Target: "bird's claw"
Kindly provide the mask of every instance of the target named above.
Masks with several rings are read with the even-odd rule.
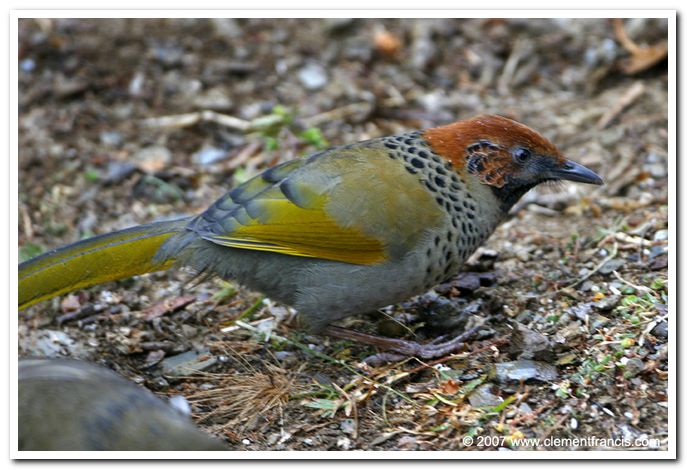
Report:
[[[406,357],[416,357],[422,359],[431,359],[447,355],[462,348],[467,340],[475,335],[482,325],[481,324],[471,328],[455,338],[441,343],[437,343],[442,337],[429,344],[421,344],[417,342],[371,335],[333,326],[328,327],[326,331],[328,335],[343,339],[351,340],[379,347],[389,351],[368,357],[365,362],[371,365],[400,360]]]

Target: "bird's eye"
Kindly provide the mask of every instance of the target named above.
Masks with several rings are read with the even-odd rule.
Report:
[[[519,163],[525,163],[531,156],[531,151],[527,149],[522,147],[519,147],[513,150],[513,158]]]

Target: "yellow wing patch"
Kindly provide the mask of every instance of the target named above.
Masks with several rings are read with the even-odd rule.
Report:
[[[325,210],[329,194],[331,180],[324,178],[310,180],[277,167],[270,173],[259,175],[233,191],[203,214],[204,224],[194,228],[201,237],[216,244],[234,248],[278,253],[293,256],[318,258],[355,264],[373,264],[386,260],[385,248],[380,241],[354,227],[346,227],[334,220]],[[280,181],[275,181],[275,175],[285,177]]]
[[[247,225],[240,225],[228,235],[203,235],[204,238],[221,245],[236,248],[272,252],[295,256],[319,258],[355,264],[372,264],[383,261],[385,257],[384,249],[378,241],[351,228],[342,228],[329,218],[323,210],[303,209],[287,200],[262,200],[260,205],[264,206],[264,214],[273,214],[254,221]]]

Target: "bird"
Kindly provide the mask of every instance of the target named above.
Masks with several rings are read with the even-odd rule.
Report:
[[[63,358],[23,358],[18,363],[18,449],[22,451],[175,451],[217,451],[230,449],[227,445],[196,428],[187,416],[146,389],[127,380],[107,368],[83,361]]]
[[[364,334],[334,324],[344,318],[394,304],[425,291],[459,273],[466,260],[490,236],[525,192],[546,181],[569,181],[600,185],[603,179],[584,166],[566,158],[551,141],[524,124],[501,115],[482,115],[441,126],[335,147],[273,166],[224,194],[200,215],[143,225],[91,238],[48,252],[19,265],[19,304],[21,309],[53,296],[105,282],[181,265],[239,283],[296,309],[298,325],[310,332],[359,341],[402,354],[434,357],[462,344],[458,339],[443,346]]]

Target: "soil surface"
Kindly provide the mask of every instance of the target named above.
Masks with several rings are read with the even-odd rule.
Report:
[[[346,327],[425,342],[483,323],[462,352],[432,360],[406,359],[368,365],[363,360],[380,351],[353,343],[307,335],[294,326],[292,310],[220,279],[196,280],[192,272],[174,270],[103,285],[47,301],[20,313],[20,355],[70,356],[102,364],[164,396],[184,395],[199,426],[241,450],[320,450],[667,449],[668,428],[667,151],[668,76],[662,41],[667,40],[667,22],[658,20],[508,20],[348,20],[252,19],[98,20],[20,20],[19,37],[19,241],[22,260],[82,238],[142,223],[198,213],[230,188],[269,166],[327,147],[442,124],[484,113],[502,113],[528,124],[552,140],[570,158],[596,170],[607,182],[601,187],[572,184],[544,187],[527,194],[458,278],[407,302],[347,320]],[[570,439],[544,443],[545,437]]]

